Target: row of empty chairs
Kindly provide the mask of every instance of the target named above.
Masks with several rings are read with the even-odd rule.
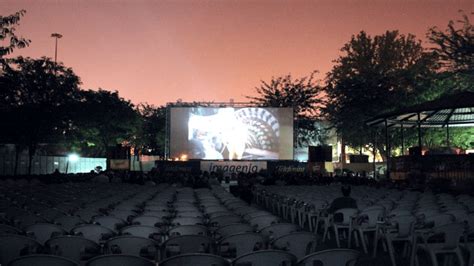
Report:
[[[45,185],[40,183],[28,184],[9,183],[0,188],[0,265],[156,265],[284,265],[310,265],[318,259],[330,264],[330,259],[344,255],[354,264],[359,254],[352,250],[330,250],[315,252],[318,239],[314,233],[304,230],[298,225],[286,222],[275,214],[247,204],[219,187],[204,189],[179,188],[164,184],[154,187],[125,184],[72,183]]]
[[[420,192],[363,186],[352,186],[352,196],[357,202],[358,208],[341,209],[332,214],[327,214],[327,208],[334,199],[341,196],[341,185],[332,185],[328,186],[289,186],[285,187],[275,186],[259,187],[253,191],[258,204],[281,218],[286,219],[317,234],[325,241],[334,236],[338,247],[342,247],[342,239],[346,241],[348,249],[354,244],[361,247],[365,253],[371,253],[375,257],[379,252],[380,245],[388,253],[392,265],[397,265],[397,248],[401,248],[400,253],[407,257],[412,265],[418,264],[419,257],[424,254],[428,255],[431,265],[438,265],[441,259],[450,265],[474,265],[474,198],[469,195],[434,194],[430,192]]]

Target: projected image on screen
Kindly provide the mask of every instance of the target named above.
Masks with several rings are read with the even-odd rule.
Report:
[[[286,108],[212,108],[195,107],[197,108],[176,108],[185,110],[177,110],[171,113],[171,156],[179,157],[185,155],[191,159],[226,159],[237,160],[270,159],[287,159],[292,156],[292,147],[288,147],[288,143],[292,143],[292,113]],[[177,125],[182,123],[187,125],[179,127],[173,132],[173,124]],[[184,130],[187,134],[184,141],[182,134]],[[286,139],[282,141],[282,131],[284,134]],[[282,112],[286,114],[282,119]]]

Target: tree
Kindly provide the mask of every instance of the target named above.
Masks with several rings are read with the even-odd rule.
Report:
[[[72,120],[70,107],[78,95],[80,81],[71,68],[67,68],[61,64],[57,64],[48,58],[35,59],[19,57],[7,60],[9,66],[0,77],[0,111],[5,119],[5,127],[1,133],[3,141],[16,144],[18,154],[24,147],[28,147],[29,161],[29,172],[31,172],[31,162],[39,143],[57,142],[65,138],[72,129]]]
[[[5,16],[0,16],[0,43],[3,45],[0,45],[0,63],[3,64],[5,63],[3,57],[8,54],[12,53],[15,48],[23,48],[29,45],[30,40],[20,37],[15,34],[15,26],[18,25],[21,18],[26,12],[25,10],[21,10],[13,14],[9,15],[4,17]]]
[[[427,93],[427,88],[431,88],[431,79],[437,66],[434,56],[423,48],[420,41],[410,34],[406,36],[401,34],[397,31],[388,31],[382,35],[372,37],[362,30],[340,49],[343,54],[335,62],[335,66],[327,75],[327,83],[324,90],[327,97],[323,112],[325,116],[334,126],[344,142],[354,147],[361,147],[368,143],[374,145],[373,138],[374,134],[378,135],[377,149],[384,151],[383,137],[383,132],[366,127],[365,121],[377,114],[419,102],[420,96]]]
[[[76,139],[80,140],[82,146],[93,146],[98,148],[100,156],[106,155],[112,146],[126,142],[131,143],[136,139],[138,131],[140,127],[140,121],[139,116],[134,106],[131,102],[120,97],[117,91],[112,92],[100,89],[97,91],[91,90],[81,91],[80,101],[75,107],[76,112],[75,119]]]
[[[166,127],[166,107],[161,106],[157,107],[147,104],[141,104],[139,107],[139,111],[141,116],[142,122],[142,132],[140,138],[142,141],[142,148],[146,151],[151,150],[147,153],[157,154],[164,157],[165,149]]]
[[[289,74],[285,76],[273,77],[269,83],[262,80],[260,86],[254,88],[258,96],[246,96],[253,103],[261,106],[278,107],[289,107],[293,108],[294,114],[296,143],[295,146],[301,146],[309,143],[316,138],[320,138],[322,134],[315,123],[318,117],[317,107],[322,103],[321,96],[322,87],[319,85],[319,81],[315,80],[314,76],[317,72],[312,72],[309,76],[295,79]]]
[[[436,27],[430,29],[427,36],[432,43],[436,45],[433,49],[445,69],[455,74],[468,75],[472,80],[474,76],[474,25],[471,24],[467,15],[463,14],[462,19],[456,22],[461,25],[458,29],[456,23],[452,21],[449,22],[446,30],[442,31]]]

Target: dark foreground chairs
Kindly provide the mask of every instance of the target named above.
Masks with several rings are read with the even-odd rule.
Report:
[[[185,255],[180,255],[172,257],[160,262],[160,266],[177,266],[175,265],[184,266],[228,266],[230,263],[222,257],[214,255],[208,254],[187,254]]]
[[[86,266],[156,266],[154,265],[156,264],[151,261],[141,257],[130,255],[106,255],[102,256],[99,256],[94,258],[90,260],[86,263]]]
[[[19,257],[10,262],[9,266],[33,266],[31,265],[40,266],[78,266],[79,264],[66,258],[50,255],[28,255],[30,256]]]
[[[274,250],[264,250],[262,251],[257,251],[252,253],[246,254],[237,258],[232,262],[233,266],[265,266],[269,265],[276,266],[289,266],[293,265],[296,261],[296,257],[294,255],[287,252]]]
[[[326,250],[319,252],[314,253],[307,256],[300,261],[299,260],[298,266],[309,266],[318,265],[317,262],[323,263],[321,266],[354,266],[359,258],[360,254],[358,251],[350,249],[333,249],[329,250]]]

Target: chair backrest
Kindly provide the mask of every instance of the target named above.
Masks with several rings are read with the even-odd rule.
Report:
[[[438,227],[433,228],[433,235],[428,239],[434,239],[439,242],[440,238],[436,236],[441,236],[442,241],[443,245],[443,250],[448,250],[457,248],[459,246],[461,238],[464,234],[465,230],[465,225],[462,223],[453,223],[449,224],[445,224]]]
[[[253,218],[249,220],[250,225],[252,225],[256,230],[260,230],[266,227],[279,222],[280,220],[279,218],[273,215],[265,215],[263,216],[258,216]]]
[[[130,235],[142,237],[146,238],[150,238],[156,240],[157,240],[161,239],[161,235],[162,231],[160,228],[150,226],[138,225],[134,225],[130,226],[126,226],[121,229],[121,234],[124,235]]]
[[[169,258],[164,260],[160,262],[159,266],[174,266],[178,265],[183,266],[228,266],[230,263],[225,259],[219,256],[214,255],[210,254],[186,254],[184,255],[180,255]]]
[[[357,209],[353,208],[342,208],[344,209],[340,209],[334,212],[334,216],[341,215],[342,215],[342,221],[339,223],[343,224],[347,224],[351,223],[351,219],[357,215],[358,211]]]
[[[455,217],[453,215],[449,214],[438,214],[436,215],[425,217],[425,223],[429,224],[432,223],[434,227],[440,227],[440,226],[453,223],[455,221]]]
[[[124,226],[126,223],[127,222],[122,219],[117,217],[111,216],[97,216],[92,219],[92,222],[103,226],[112,230],[115,232],[118,232],[120,228]]]
[[[0,224],[0,234],[21,234],[22,232],[23,231],[18,228],[4,224]]]
[[[25,230],[26,234],[33,237],[42,245],[49,239],[56,236],[63,235],[65,232],[62,228],[57,225],[48,223],[38,223],[40,224],[36,224],[28,226]]]
[[[77,236],[59,236],[54,238],[49,239],[45,244],[46,252],[49,254],[65,257],[78,263],[85,261],[91,258],[100,254],[100,246],[95,242],[91,240],[81,237]]]
[[[206,235],[208,234],[208,230],[205,226],[199,225],[181,225],[170,228],[167,232],[167,234],[172,237],[182,235]]]
[[[158,242],[148,238],[139,237],[135,236],[120,236],[108,240],[105,245],[105,249],[111,254],[126,254],[130,255],[141,256],[153,260],[157,259],[158,253]]]
[[[99,243],[113,236],[114,232],[110,229],[96,224],[84,224],[76,227],[71,230],[75,235],[81,235],[85,238],[89,239],[97,243]]]
[[[287,252],[275,250],[261,250],[263,251],[258,251],[243,255],[235,259],[232,263],[233,266],[264,266],[268,265],[277,266],[289,266],[293,265],[296,261],[296,256]]]
[[[166,222],[162,217],[150,216],[138,216],[134,218],[133,218],[131,222],[133,224],[137,225],[156,226],[160,226],[166,223]]]
[[[209,213],[207,213],[207,217],[208,215],[209,219],[211,219],[221,216],[234,215],[234,213],[230,211],[226,210],[228,211],[220,211]]]
[[[259,233],[270,239],[275,239],[281,236],[294,232],[298,231],[300,229],[297,225],[290,223],[276,223],[278,224],[273,224],[263,228],[259,231]]]
[[[57,218],[54,221],[54,223],[60,225],[65,231],[69,232],[75,227],[81,224],[85,224],[87,222],[77,216],[62,216]]]
[[[141,257],[130,255],[125,255],[121,254],[119,255],[116,254],[112,255],[106,255],[100,256],[93,258],[88,261],[87,260],[86,266],[108,266],[115,265],[119,266],[123,265],[144,266],[155,266],[155,263],[151,261]]]
[[[385,211],[386,210],[382,207],[383,208],[376,208],[366,209],[362,211],[358,214],[358,221],[362,224],[364,224],[370,227],[374,227],[380,219],[384,217]]]
[[[210,253],[213,249],[214,240],[206,236],[196,235],[185,235],[181,236],[177,236],[169,239],[164,242],[162,246],[163,249],[162,254],[164,258],[167,258],[176,255],[191,253]]]
[[[12,260],[17,257],[21,255],[25,255],[38,253],[41,251],[41,247],[40,243],[33,239],[24,236],[13,234],[6,235],[0,235],[0,265],[6,265]]]
[[[195,217],[178,217],[174,219],[171,222],[172,225],[194,225],[203,224],[203,220],[201,218]]]
[[[412,235],[413,234],[414,226],[416,221],[416,217],[412,215],[404,215],[402,216],[397,216],[390,218],[390,222],[397,228],[397,234],[399,238],[404,237],[408,237]]]
[[[252,232],[255,230],[254,229],[251,225],[242,223],[237,223],[233,224],[230,224],[219,228],[215,231],[216,235],[216,237],[224,237],[235,234],[247,232]]]
[[[290,252],[296,256],[298,260],[302,259],[305,256],[314,252],[317,245],[317,235],[312,233],[308,232],[301,231],[303,232],[293,232],[286,235],[281,236],[273,240],[272,245],[273,248]]]
[[[322,263],[322,266],[354,266],[359,258],[360,254],[358,251],[349,249],[330,249],[332,250],[327,250],[316,252],[305,257],[300,261],[298,262],[297,266],[310,266],[317,265],[316,263],[318,262]]]
[[[66,258],[57,256],[49,255],[28,255],[30,256],[25,256],[17,258],[10,262],[9,266],[29,266],[33,265],[38,266],[77,266],[79,265],[75,262]]]
[[[209,224],[212,226],[221,227],[230,224],[237,223],[241,222],[242,219],[239,216],[235,215],[227,215],[223,216],[218,216],[210,219]]]
[[[218,252],[221,256],[229,258],[233,258],[238,257],[247,253],[263,249],[264,247],[265,240],[263,236],[259,234],[255,233],[239,233],[241,234],[231,235],[226,237],[220,240],[218,244]]]

